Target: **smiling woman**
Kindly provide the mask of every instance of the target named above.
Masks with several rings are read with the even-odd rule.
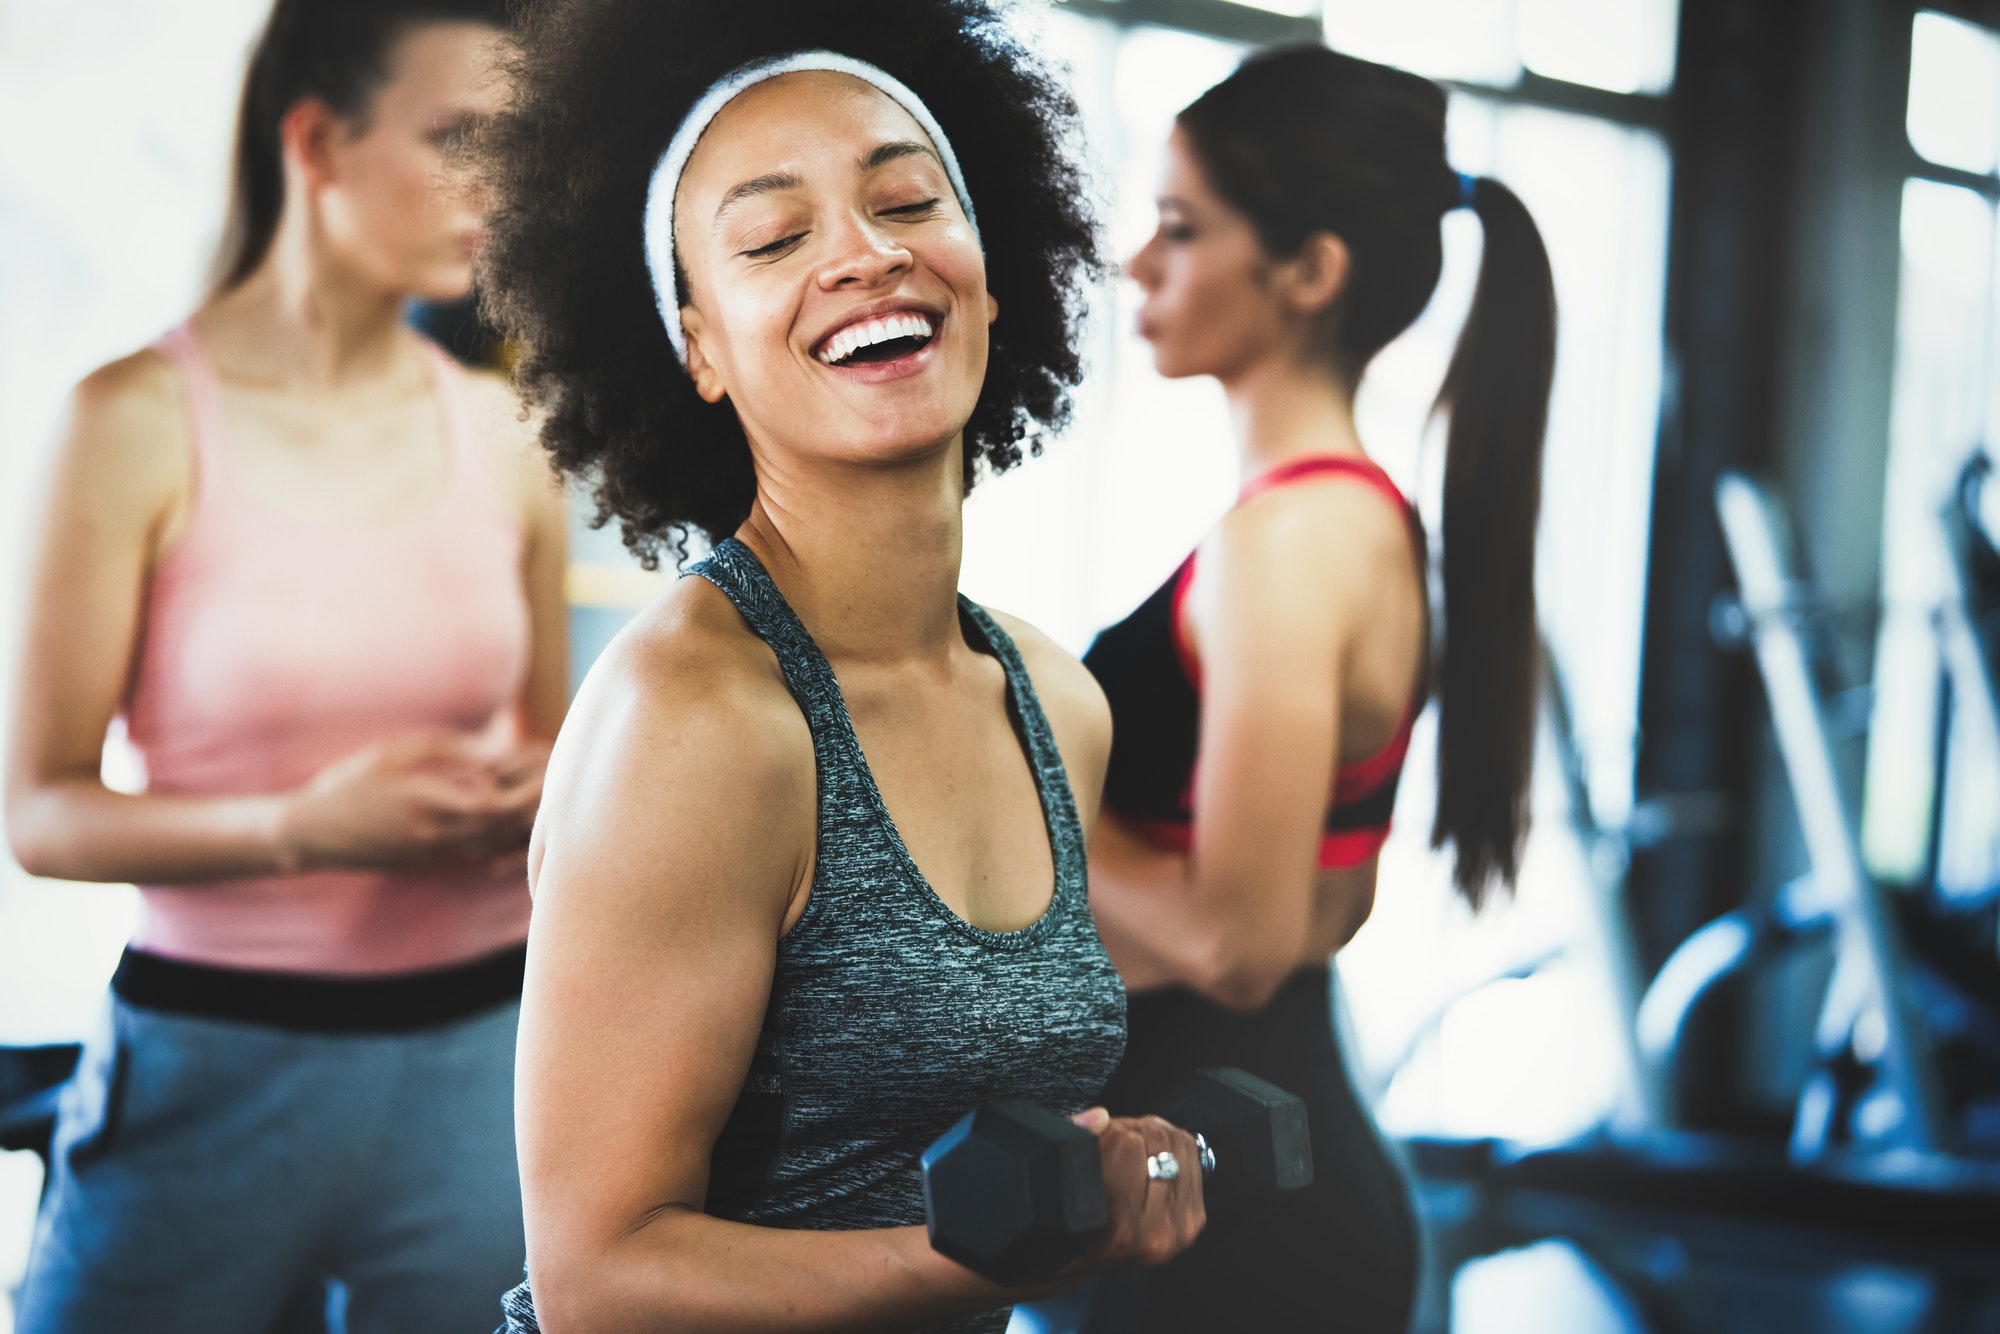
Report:
[[[1124,998],[1084,900],[1084,837],[1095,816],[1110,742],[1105,702],[1085,669],[1034,629],[958,596],[963,500],[980,467],[1004,468],[1063,417],[1076,375],[1075,286],[1097,257],[1075,170],[1059,150],[1074,110],[984,6],[923,1],[667,6],[553,3],[530,14],[517,86],[532,90],[492,138],[499,205],[486,276],[497,321],[523,344],[522,383],[548,409],[542,440],[647,558],[699,531],[715,551],[631,623],[597,662],[558,741],[529,868],[535,897],[516,1104],[531,1280],[507,1299],[514,1327],[556,1334],[668,1328],[1000,1330],[1020,1290],[979,1277],[929,1248],[918,1158],[965,1111],[998,1098],[1028,1099],[1072,1115],[1100,1136],[1111,1219],[1103,1244],[1064,1280],[1115,1264],[1163,1261],[1188,1245],[1205,1221],[1194,1138],[1154,1118],[1113,1118],[1090,1106],[1124,1045]],[[1148,1174],[1162,1151],[1188,1167]]]
[[[594,482],[601,518],[618,520],[629,545],[650,563],[664,547],[679,552],[688,529],[726,535],[747,515],[755,485],[739,411],[711,408],[688,378],[660,373],[676,356],[650,284],[640,224],[654,171],[678,126],[713,82],[747,64],[795,51],[829,48],[893,71],[950,132],[970,194],[980,200],[986,287],[1005,315],[990,328],[986,373],[967,427],[963,477],[969,487],[981,466],[1004,471],[1068,419],[1070,389],[1082,373],[1075,337],[1082,310],[1081,280],[1097,270],[1098,249],[1082,177],[1060,147],[1059,129],[1074,119],[1070,98],[1018,50],[983,4],[918,2],[868,7],[881,21],[859,22],[847,7],[796,1],[747,19],[725,5],[612,5],[587,17],[558,4],[531,17],[543,30],[524,50],[527,95],[491,144],[503,194],[486,260],[498,280],[486,293],[495,320],[522,341],[518,383],[549,414],[543,437],[561,467]]]
[[[808,52],[748,67],[719,85],[735,95],[719,108],[735,133],[705,142],[700,106],[678,132],[653,179],[649,200],[649,258],[666,328],[703,401],[720,403],[732,378],[740,385],[732,400],[747,433],[767,438],[809,432],[821,445],[865,453],[928,445],[953,433],[973,408],[998,307],[987,289],[971,202],[949,140],[914,94],[891,75],[832,53]],[[851,265],[897,267],[899,251],[919,249],[930,263],[911,264],[901,280],[857,304],[851,295],[869,276]],[[750,348],[784,348],[776,363],[748,364],[741,341],[722,334],[783,321],[782,335]],[[799,273],[846,246],[852,253],[812,283],[823,293],[809,315],[797,300]],[[855,236],[840,212],[879,219],[880,243],[853,250]],[[790,110],[803,100],[826,110],[803,139]],[[774,156],[801,160],[800,167],[736,179]],[[837,385],[901,392],[838,393],[815,404],[815,394]],[[961,392],[940,395],[922,378],[932,369]],[[752,416],[763,403],[781,409],[779,422]],[[856,131],[862,150],[850,159],[844,137]]]

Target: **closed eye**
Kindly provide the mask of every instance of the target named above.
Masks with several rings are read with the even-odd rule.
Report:
[[[932,197],[921,201],[881,210],[886,216],[911,217],[924,215],[935,211],[940,203],[939,197]]]
[[[754,259],[772,257],[777,255],[788,249],[804,238],[804,232],[787,236],[760,247],[740,252],[741,257]]]

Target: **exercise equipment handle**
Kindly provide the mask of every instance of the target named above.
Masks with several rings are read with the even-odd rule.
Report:
[[[1865,870],[1840,791],[1815,686],[1800,637],[1790,614],[1790,590],[1766,500],[1755,483],[1741,474],[1726,471],[1717,482],[1716,504],[1725,542],[1734,567],[1779,746],[1817,887],[1836,915],[1839,953],[1817,1036],[1822,1048],[1844,1040],[1860,1007],[1870,1001],[1879,1007],[1885,1030],[1882,1061],[1889,1085],[1901,1100],[1903,1115],[1895,1139],[1906,1147],[1931,1151],[1944,1149],[1946,1134],[1923,1037],[1898,995],[1895,979],[1902,976],[1900,944],[1879,888]]]

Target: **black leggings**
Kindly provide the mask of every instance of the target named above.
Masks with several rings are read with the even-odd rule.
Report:
[[[1131,997],[1127,1051],[1103,1098],[1112,1112],[1123,1115],[1158,1112],[1194,1069],[1220,1065],[1238,1066],[1306,1099],[1309,1111],[1316,1179],[1304,1190],[1258,1199],[1211,1220],[1190,1251],[1165,1267],[1109,1275],[1091,1296],[1082,1328],[1088,1334],[1123,1334],[1127,1331],[1338,1331],[1342,1334],[1406,1334],[1418,1282],[1418,1241],[1405,1181],[1386,1153],[1346,1074],[1331,1023],[1329,971],[1317,967],[1294,975],[1266,1007],[1252,1014],[1233,1013],[1179,987]]]

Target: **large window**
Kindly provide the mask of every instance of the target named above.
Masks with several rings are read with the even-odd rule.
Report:
[[[1902,200],[1896,363],[1884,494],[1882,604],[1863,823],[1864,850],[1872,870],[1887,881],[1909,883],[1934,875],[1945,895],[1983,893],[2000,878],[2000,760],[1989,728],[1957,726],[1962,710],[1981,706],[1973,696],[1949,690],[1936,617],[1956,584],[1939,522],[1963,468],[2000,438],[2000,377],[1995,376],[2000,297],[1995,209],[2000,183],[2000,33],[1942,14],[1922,11],[1914,20],[1906,127],[1911,154]]]
[[[1331,0],[1325,7],[1325,32],[1330,45],[1357,55],[1403,66],[1431,76],[1499,89],[1518,86],[1524,75],[1623,94],[1664,92],[1672,82],[1678,5],[1672,0],[1404,0],[1396,4],[1375,4],[1360,0]]]

